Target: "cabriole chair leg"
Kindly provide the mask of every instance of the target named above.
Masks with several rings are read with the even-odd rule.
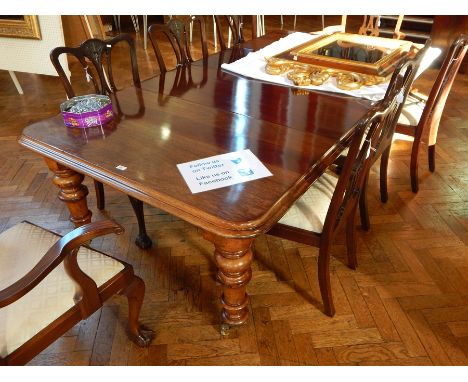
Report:
[[[137,218],[139,230],[139,234],[135,240],[135,244],[142,249],[147,249],[152,246],[152,242],[151,238],[147,235],[144,216],[143,207],[143,202],[130,196],[128,196],[135,214]]]
[[[129,336],[139,347],[147,347],[154,335],[153,331],[139,324],[139,317],[144,297],[145,289],[145,284],[139,277],[135,276],[132,281],[121,293],[127,297],[129,309],[128,324],[128,329]]]

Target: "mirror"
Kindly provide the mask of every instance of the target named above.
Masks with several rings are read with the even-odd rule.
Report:
[[[371,36],[342,33],[335,33],[331,35],[322,36],[292,49],[280,58],[288,58],[301,63],[320,65],[330,68],[341,70],[346,70],[370,75],[385,76],[390,75],[397,64],[408,55],[412,45],[411,41],[391,39]]]
[[[400,40],[344,33],[335,33],[330,35],[323,35],[300,45],[289,49],[272,57],[266,57],[265,72],[272,75],[280,75],[284,74],[297,86],[320,86],[335,78],[336,87],[347,91],[359,89],[363,86],[372,86],[387,81],[400,61],[415,54],[415,49],[421,48],[422,45],[413,46],[411,41]]]
[[[38,17],[37,16],[25,15],[0,15],[0,37],[10,37],[19,38],[36,39],[41,40],[41,35],[39,26]]]

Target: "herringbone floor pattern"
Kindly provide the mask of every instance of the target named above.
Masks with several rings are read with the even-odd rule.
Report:
[[[378,194],[378,165],[373,168],[368,186],[372,229],[368,232],[357,229],[359,268],[354,272],[344,265],[345,249],[343,238],[339,235],[333,247],[332,278],[337,314],[331,319],[322,313],[317,278],[317,250],[265,235],[255,241],[252,281],[249,285],[251,319],[246,326],[231,330],[228,336],[222,337],[219,330],[219,286],[214,278],[213,248],[193,226],[154,208],[145,205],[146,222],[156,245],[145,252],[132,244],[137,231],[136,220],[126,197],[106,187],[106,210],[103,215],[96,211],[94,194],[87,198],[95,219],[111,217],[123,225],[127,231],[119,237],[110,236],[93,241],[93,246],[133,264],[136,272],[146,283],[147,291],[140,320],[156,332],[155,338],[150,348],[140,349],[127,339],[124,329],[127,315],[125,298],[115,296],[101,310],[71,330],[32,361],[31,365],[468,365],[468,127],[466,103],[468,79],[467,74],[459,76],[447,104],[439,132],[436,173],[430,174],[427,169],[425,148],[421,151],[420,190],[416,195],[411,192],[409,181],[409,142],[397,141],[392,148],[389,173],[389,203],[381,204]],[[57,199],[51,176],[40,157],[18,145],[15,137],[29,120],[44,118],[21,106],[14,116],[0,111],[3,122],[0,129],[0,231],[24,219],[62,233],[72,230],[65,205]],[[21,102],[13,89],[0,94],[0,100],[11,104]],[[37,75],[36,80],[49,95],[61,93],[60,84],[45,85]],[[45,102],[51,111],[55,104],[43,96],[34,106],[38,111]],[[423,90],[435,76],[432,70],[420,82]],[[92,183],[88,178],[85,182],[92,193]]]

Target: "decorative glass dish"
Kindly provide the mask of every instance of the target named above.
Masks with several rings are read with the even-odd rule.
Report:
[[[66,126],[69,127],[85,128],[104,125],[114,118],[111,100],[108,96],[102,95],[92,94],[90,95],[78,96],[64,102],[59,106]]]

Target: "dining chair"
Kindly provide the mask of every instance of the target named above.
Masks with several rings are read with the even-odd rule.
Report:
[[[384,98],[388,97],[389,92],[396,80],[395,77],[395,73],[405,73],[405,81],[402,87],[400,97],[402,101],[398,113],[399,118],[403,108],[403,103],[407,98],[416,76],[422,61],[425,55],[429,49],[431,44],[431,40],[428,40],[425,45],[414,54],[412,58],[407,60],[403,67],[399,71],[395,71],[392,76]],[[388,199],[388,186],[387,177],[389,156],[393,140],[387,142],[382,154],[380,164],[380,189],[381,201],[385,203]],[[370,228],[370,220],[368,211],[367,196],[367,177],[366,179],[360,197],[359,204],[361,224],[361,228],[367,232]],[[343,163],[345,162],[348,150],[346,148],[337,159],[335,165],[338,171],[343,167]]]
[[[129,307],[127,332],[130,339],[139,346],[148,346],[154,333],[141,325],[138,320],[144,297],[145,283],[135,275],[131,265],[87,246],[91,240],[111,233],[119,234],[123,232],[123,228],[113,221],[105,220],[78,227],[63,237],[26,221],[19,223],[0,234],[0,365],[21,365],[28,362],[78,323],[100,309],[105,301],[116,294],[126,295]]]
[[[102,40],[94,38],[86,40],[77,47],[56,47],[50,53],[50,58],[54,66],[65,89],[68,98],[76,97],[76,93],[60,62],[59,58],[63,54],[73,55],[80,63],[87,81],[92,83],[95,93],[100,94],[109,94],[114,93],[117,89],[112,68],[112,50],[120,43],[126,43],[129,48],[130,60],[133,83],[139,89],[141,85],[140,80],[134,39],[129,34],[121,34],[110,39]],[[140,200],[128,196],[138,221],[140,232],[146,232],[144,219],[143,204]],[[97,207],[100,211],[105,208],[105,197],[103,184],[95,179],[94,181],[97,203]],[[136,243],[141,249],[149,248],[152,244],[151,240],[146,234],[137,236]]]
[[[332,296],[329,267],[330,259],[330,246],[341,221],[346,221],[347,262],[349,267],[353,269],[357,267],[355,229],[354,221],[361,193],[366,186],[366,181],[371,165],[390,147],[395,127],[403,102],[402,94],[408,86],[415,67],[413,62],[401,64],[395,71],[384,99],[375,105],[355,126],[355,133],[352,139],[345,145],[348,151],[344,164],[338,175],[331,167],[324,172],[294,204],[279,221],[268,233],[282,238],[299,242],[319,248],[318,265],[318,272],[319,284],[325,313],[330,316],[336,314]]]
[[[117,90],[114,80],[112,68],[112,51],[118,43],[123,42],[128,43],[131,62],[132,78],[135,86],[140,86],[140,80],[134,40],[129,34],[122,34],[107,40],[102,40],[95,38],[86,40],[77,47],[56,47],[50,53],[50,58],[54,66],[65,89],[68,99],[76,96],[75,92],[59,60],[60,55],[67,54],[74,56],[82,66],[86,80],[93,83],[95,92],[99,94],[107,94],[112,93]]]
[[[153,24],[149,26],[148,31],[149,38],[154,50],[161,74],[167,71],[167,67],[161,51],[162,42],[160,41],[160,37],[164,37],[170,43],[176,59],[176,67],[188,64],[194,61],[190,47],[191,42],[189,41],[188,34],[193,25],[198,23],[200,34],[202,55],[202,59],[208,58],[208,51],[207,47],[205,22],[203,16],[190,16],[188,20],[182,20],[174,17],[164,24]]]
[[[215,15],[217,33],[220,44],[220,48],[222,52],[231,46],[230,42],[226,43],[223,32],[224,28],[228,25],[228,37],[232,37],[232,44],[234,47],[244,42],[243,27],[243,23],[242,16],[234,15],[226,15],[222,16],[218,15]],[[231,40],[231,38],[228,39]]]
[[[380,16],[374,15],[364,15],[363,20],[363,22],[358,31],[358,34],[362,35],[373,36],[379,36],[379,32]]]
[[[437,140],[438,129],[445,105],[460,66],[468,49],[468,35],[462,33],[452,44],[445,58],[432,88],[428,96],[417,92],[411,92],[408,97],[402,111],[400,118],[396,127],[396,133],[412,137],[413,139],[411,154],[410,169],[411,186],[414,193],[417,193],[419,188],[418,173],[418,157],[423,135],[428,134],[428,165],[431,172],[435,172],[435,147]]]
[[[363,35],[378,36],[379,32],[378,28],[379,24],[379,16],[363,15],[363,21],[358,31],[358,34]],[[344,33],[346,30],[347,19],[347,15],[341,15],[341,24],[335,25],[325,26],[325,17],[326,16],[322,15],[322,32],[327,33],[325,34],[330,34],[338,32]]]
[[[364,15],[362,23],[358,30],[358,34],[362,35],[375,36],[379,36],[380,32],[380,15]],[[325,26],[324,16],[322,16],[322,28],[323,32],[329,34],[337,32],[343,32],[344,34],[346,28],[347,16],[343,15],[340,25],[333,25],[326,27]],[[393,33],[394,38],[402,38],[405,36],[400,32],[401,22],[400,17],[395,27],[394,34]]]

